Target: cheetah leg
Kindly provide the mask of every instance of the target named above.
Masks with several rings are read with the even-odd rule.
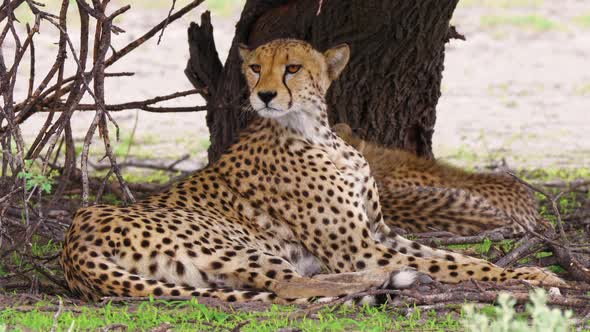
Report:
[[[436,257],[427,258],[419,257],[409,254],[403,254],[390,248],[383,248],[381,244],[376,244],[377,251],[385,252],[384,258],[372,262],[373,266],[381,266],[387,271],[392,272],[407,267],[412,268],[418,271],[429,275],[440,282],[455,283],[472,279],[484,281],[491,281],[502,282],[511,279],[525,280],[533,284],[541,284],[553,286],[561,286],[565,284],[561,279],[553,274],[538,268],[532,268],[528,267],[513,269],[505,269],[497,266],[489,262],[461,255],[457,259],[454,253],[447,252],[448,256],[444,259]],[[425,246],[421,246],[423,251],[436,250]],[[441,253],[445,251],[440,250]]]
[[[393,233],[383,220],[378,195],[366,196],[367,214],[372,225],[371,229],[380,243],[376,246],[384,245],[389,248],[379,250],[389,250],[391,259],[374,262],[379,266],[383,266],[388,271],[392,272],[409,266],[419,271],[430,275],[439,281],[444,282],[454,283],[471,279],[497,281],[504,281],[510,279],[522,279],[534,283],[543,283],[553,285],[564,285],[563,281],[552,273],[536,268],[503,269],[487,261],[447,251],[432,248],[407,239]],[[370,185],[375,188],[374,180]]]
[[[406,288],[413,284],[416,278],[416,272],[409,270],[391,271],[381,268],[376,268],[353,272],[348,272],[316,275],[311,278],[303,278],[294,282],[281,282],[277,283],[277,287],[273,289],[280,297],[290,298],[300,296],[311,297],[315,296],[336,297],[361,292],[373,288],[380,288],[389,287],[398,289],[401,288]]]
[[[204,269],[205,272],[226,274],[251,285],[255,288],[271,291],[279,297],[288,299],[295,298],[326,297],[334,297],[351,294],[363,291],[373,287],[378,287],[387,284],[391,274],[383,271],[379,274],[375,273],[372,277],[368,272],[360,273],[355,278],[345,277],[322,278],[317,276],[307,277],[295,272],[296,268],[289,262],[281,257],[250,249],[243,249],[249,253],[243,253],[250,263],[246,272],[234,267],[225,265],[215,271]],[[340,276],[337,274],[329,276]]]
[[[362,292],[374,287],[378,287],[385,284],[380,282],[382,280],[370,280],[366,279],[360,280],[355,280],[359,282],[339,282],[334,278],[336,280],[325,281],[312,278],[302,278],[288,281],[279,281],[271,287],[271,290],[280,297],[287,298],[293,298],[326,297],[337,297]]]
[[[402,288],[406,288],[413,284],[416,278],[416,274],[414,270],[404,269],[397,271],[390,271],[380,268],[374,268],[353,272],[347,272],[331,274],[322,274],[313,276],[314,279],[333,282],[348,283],[358,283],[375,286],[384,287],[390,286],[397,289]]]

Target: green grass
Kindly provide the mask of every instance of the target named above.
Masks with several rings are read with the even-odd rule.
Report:
[[[58,253],[61,249],[61,244],[58,244],[50,240],[44,243],[37,235],[33,235],[31,242],[31,253],[33,256],[40,257],[50,256]]]
[[[341,306],[324,308],[313,317],[289,319],[289,315],[297,309],[287,306],[273,306],[262,312],[248,312],[242,311],[226,312],[204,305],[194,299],[189,301],[146,301],[135,306],[107,304],[101,307],[87,306],[69,307],[58,318],[58,330],[66,330],[73,324],[75,330],[97,330],[113,324],[123,324],[131,331],[152,329],[166,323],[174,326],[174,331],[219,330],[231,330],[240,325],[240,331],[275,331],[281,328],[290,327],[308,331],[342,331],[346,330],[369,331],[382,331],[408,329],[436,331],[446,331],[460,328],[460,323],[456,314],[439,315],[435,311],[423,312],[418,308],[407,316],[392,311],[384,307],[349,307]],[[43,310],[51,305],[55,308],[55,303],[39,302],[33,310],[23,312],[8,308],[0,312],[0,325],[5,325],[15,330],[50,330],[53,324],[55,312]]]
[[[424,311],[419,308],[409,307],[407,314],[382,306],[339,306],[325,307],[312,316],[295,315],[298,309],[292,306],[280,306],[274,305],[263,311],[229,310],[224,311],[199,303],[197,299],[187,301],[168,301],[152,300],[134,304],[117,305],[109,303],[105,305],[67,306],[57,318],[57,330],[65,331],[70,328],[75,331],[99,330],[115,326],[124,327],[130,331],[143,331],[161,327],[165,324],[175,331],[230,331],[236,329],[247,332],[262,331],[274,331],[287,327],[303,331],[463,331],[463,323],[484,320],[488,323],[498,322],[503,323],[499,318],[503,311],[510,310],[512,324],[527,325],[531,319],[529,313],[515,312],[513,308],[514,303],[501,307],[486,304],[479,309],[450,304],[448,313],[442,314],[434,310]],[[32,309],[24,311],[12,307],[0,311],[0,332],[3,326],[16,331],[36,330],[47,331],[54,325],[55,319],[56,298],[52,301],[44,300],[36,303]],[[545,311],[550,310],[543,306],[539,306]]]
[[[36,259],[50,257],[59,253],[62,248],[61,243],[56,243],[51,240],[45,239],[37,235],[32,235],[30,243],[30,250],[27,254]],[[30,262],[30,258],[17,251],[13,251],[4,259],[0,261],[0,277],[7,276],[12,269],[12,268],[17,267],[25,270],[30,269],[34,266]],[[44,279],[43,275],[37,272],[30,272],[35,274],[39,278]],[[52,269],[50,264],[48,268]],[[0,327],[0,332],[2,331]]]
[[[587,29],[590,29],[590,13],[588,13],[584,15],[576,16],[573,20],[574,24],[575,24],[580,27]]]
[[[574,94],[578,96],[589,96],[590,94],[590,83],[585,83],[587,84],[582,84],[575,87],[574,90]],[[590,17],[589,15],[589,19],[590,21]]]
[[[507,26],[515,27],[527,30],[542,32],[553,30],[559,27],[558,23],[550,19],[540,15],[530,14],[532,15],[485,15],[480,18],[480,22],[483,27],[491,28],[495,28]]]
[[[514,245],[514,240],[505,240],[497,242],[494,242],[487,238],[485,238],[482,242],[478,243],[468,244],[462,244],[448,245],[444,247],[452,250],[467,251],[473,252],[480,256],[484,258],[490,258],[490,252],[492,248],[498,248],[505,252],[509,252]]]
[[[546,167],[548,168],[527,170],[526,171],[520,172],[520,176],[524,179],[528,181],[544,181],[561,180],[566,182],[570,182],[577,179],[584,179],[590,178],[590,168],[586,168],[582,167],[578,168],[566,168]]]

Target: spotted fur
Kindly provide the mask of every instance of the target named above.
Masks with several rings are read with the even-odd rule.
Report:
[[[340,287],[341,294],[334,294],[332,287],[317,287],[312,295],[306,285],[329,285],[343,273],[356,272],[391,272],[392,280],[381,286],[403,287],[412,281],[412,270],[424,272],[441,281],[454,282],[470,279],[502,281],[510,278],[559,282],[557,278],[535,269],[502,269],[487,262],[450,252],[432,249],[393,234],[383,221],[378,192],[367,163],[360,153],[336,136],[328,126],[324,96],[330,84],[338,75],[348,61],[348,47],[343,45],[321,54],[302,41],[277,40],[253,50],[241,49],[244,65],[243,69],[250,87],[252,109],[262,116],[242,132],[238,141],[216,162],[162,193],[127,207],[100,205],[79,209],[67,234],[61,260],[68,285],[85,298],[95,300],[103,296],[138,296],[157,295],[210,296],[229,301],[259,300],[277,303],[304,302],[311,296],[336,296],[353,292],[355,287]],[[276,92],[274,97],[261,103],[259,92]],[[306,295],[284,291],[285,285],[299,287]],[[286,74],[286,65],[300,65],[298,72]]]
[[[341,123],[332,127],[340,137],[360,151],[370,164],[373,176],[378,184],[382,208],[386,224],[411,232],[424,232],[436,230],[446,231],[462,235],[472,235],[495,229],[502,229],[511,233],[521,233],[525,229],[536,229],[546,225],[546,221],[539,215],[535,198],[529,189],[508,174],[488,173],[472,173],[439,161],[423,159],[403,150],[388,148],[366,141],[355,135],[348,125]]]

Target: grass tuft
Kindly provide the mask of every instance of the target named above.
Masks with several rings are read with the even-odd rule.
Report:
[[[590,29],[590,13],[587,14],[578,16],[576,16],[573,20],[573,22],[578,26],[585,29]]]

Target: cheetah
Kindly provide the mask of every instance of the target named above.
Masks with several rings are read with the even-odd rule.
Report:
[[[387,148],[364,140],[357,136],[347,124],[340,123],[333,126],[333,130],[343,139],[362,153],[369,163],[372,173],[378,185],[383,217],[387,225],[411,232],[424,232],[436,230],[446,231],[461,235],[472,235],[491,230],[500,229],[510,234],[522,233],[524,228],[533,229],[548,226],[547,222],[538,213],[537,202],[530,189],[508,174],[484,173],[472,173],[442,162],[421,158],[404,150]]]
[[[250,109],[260,116],[243,130],[238,139],[220,159],[163,192],[126,207],[98,205],[78,210],[66,236],[60,259],[69,288],[88,300],[97,300],[105,296],[181,296],[212,297],[231,302],[255,300],[276,303],[299,303],[349,294],[372,287],[406,287],[412,283],[417,272],[427,273],[437,280],[452,283],[470,279],[501,281],[509,279],[524,279],[532,282],[561,283],[560,279],[541,270],[529,268],[503,269],[488,262],[451,252],[429,248],[394,234],[383,221],[376,184],[370,174],[369,165],[359,152],[336,136],[328,125],[325,95],[332,81],[337,78],[348,62],[350,48],[343,44],[320,53],[303,40],[278,39],[251,50],[244,46],[239,49],[243,62],[242,70],[250,90]]]

